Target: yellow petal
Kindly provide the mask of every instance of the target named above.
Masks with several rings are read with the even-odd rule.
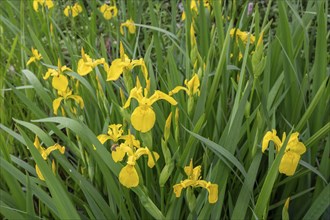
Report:
[[[38,11],[39,4],[37,0],[34,0],[33,3],[33,8],[37,13]]]
[[[150,168],[154,167],[155,163],[159,158],[160,157],[158,153],[156,152],[152,152],[152,155],[149,149],[148,150],[148,161],[147,163],[149,168]]]
[[[62,100],[64,99],[61,97],[58,98],[56,98],[53,102],[53,109],[54,115],[57,115],[57,112]]]
[[[174,192],[177,198],[180,197],[183,187],[180,182],[179,184],[175,184],[173,187]]]
[[[78,62],[77,73],[82,76],[84,76],[91,72],[93,70],[91,66],[87,65],[86,64],[83,59],[80,59]]]
[[[107,81],[114,81],[118,79],[123,72],[124,69],[128,64],[121,61],[123,60],[119,59],[115,59],[111,64],[107,73]]]
[[[290,152],[285,152],[281,160],[279,168],[279,172],[288,175],[286,176],[291,176],[294,174],[297,167],[300,159],[300,155],[289,151]]]
[[[35,57],[30,57],[30,58],[27,63],[26,65],[30,65],[33,61],[34,63],[36,59]]]
[[[69,17],[69,14],[70,6],[68,6],[63,10],[65,11],[63,11],[65,16],[68,17]]]
[[[38,178],[43,181],[45,180],[44,177],[41,172],[38,166],[37,165],[36,163],[35,167]]]
[[[138,186],[139,182],[139,177],[137,172],[134,166],[130,165],[127,165],[120,171],[119,176],[119,180],[121,184],[128,188],[130,188]]]
[[[145,133],[143,132],[147,132],[152,129],[155,123],[156,117],[155,113],[154,112],[151,107],[145,106],[147,107],[138,106],[133,112],[131,116],[131,122],[133,126],[136,130]]]
[[[200,90],[199,92],[200,81],[197,74],[194,74],[193,78],[192,76],[192,79],[187,82],[185,82],[186,85],[189,91],[188,95],[191,96],[197,93],[198,93],[199,96],[199,94]]]
[[[52,81],[52,85],[54,89],[61,91],[66,91],[66,90],[68,86],[68,81],[67,77],[61,74],[58,77],[56,76],[53,77]]]
[[[102,143],[100,144],[104,144],[106,141],[111,139],[108,135],[102,134],[101,134],[97,136],[97,139]]]
[[[176,87],[172,90],[169,92],[170,97],[171,96],[177,93],[182,90],[186,91],[188,93],[189,92],[188,89],[182,86],[178,86]]]
[[[267,148],[270,141],[273,141],[275,145],[277,150],[279,149],[282,144],[280,140],[276,135],[276,130],[273,129],[272,131],[268,131],[265,135],[262,142],[262,152],[264,152]]]
[[[44,2],[48,9],[51,9],[54,5],[52,0],[45,0],[45,2]]]
[[[184,167],[184,170],[187,176],[190,177],[193,173],[193,162],[191,158],[190,163],[189,165]]]
[[[70,95],[66,98],[71,99],[75,100],[75,101],[80,107],[82,110],[84,107],[84,102],[82,98],[83,97],[81,97],[77,95]]]
[[[208,197],[209,203],[211,203],[212,204],[217,202],[218,198],[218,185],[216,184],[211,184],[207,186],[207,189],[209,193]]]
[[[194,168],[191,176],[190,179],[198,181],[197,180],[199,179],[201,172],[201,165],[197,166]]]
[[[150,103],[148,104],[152,105],[155,101],[161,100],[165,100],[171,104],[173,105],[177,105],[177,103],[175,99],[174,99],[170,96],[158,90],[156,90],[153,95],[149,98]]]
[[[112,157],[114,161],[115,162],[122,161],[126,153],[122,146],[122,144],[114,150],[112,152]]]
[[[131,99],[133,98],[137,100],[138,100],[138,101],[143,99],[142,92],[142,88],[139,88],[139,89],[136,87],[134,87],[130,92],[130,94],[126,102],[123,107],[124,109],[129,107],[130,105]]]

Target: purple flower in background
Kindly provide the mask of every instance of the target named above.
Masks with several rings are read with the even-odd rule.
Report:
[[[253,10],[253,2],[250,2],[248,5],[248,9],[247,14],[248,16],[252,14]]]

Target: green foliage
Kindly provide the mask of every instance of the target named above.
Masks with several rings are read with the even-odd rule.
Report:
[[[258,1],[250,11],[248,1],[196,1],[196,8],[191,7],[194,0],[179,1],[127,0],[109,1],[111,6],[116,5],[119,13],[107,21],[99,9],[104,1],[56,1],[53,8],[40,7],[37,13],[33,8],[33,1],[22,1],[1,0],[0,5],[0,158],[0,218],[9,219],[255,219],[329,219],[330,92],[329,71],[329,53],[328,2],[323,0],[315,1]],[[139,177],[139,186],[128,189],[120,183],[118,176],[127,163],[114,161],[112,153],[122,141],[100,143],[98,135],[107,133],[109,124],[121,124],[125,134],[132,133],[140,142],[142,146],[158,153],[160,157],[152,169],[147,166],[147,156],[142,156],[134,165]],[[144,134],[133,127],[131,115],[138,105],[135,99],[127,109],[123,107],[138,79],[144,89],[150,80],[150,95],[159,90],[175,99],[179,103],[175,106],[163,100],[152,103],[152,110],[156,114],[155,126]],[[261,152],[262,141],[265,133],[275,128],[278,133],[300,132],[299,138],[307,148],[293,177],[278,172],[288,138],[278,154],[271,143],[267,151]],[[78,73],[78,63],[81,58],[81,47],[94,60],[103,58],[108,65],[121,56],[119,42],[123,43],[125,53],[132,60],[143,59],[149,75],[146,81],[141,68],[126,69],[118,80],[110,81],[104,64],[96,65],[90,73],[84,76]],[[60,96],[52,84],[52,75],[48,80],[43,79],[48,68],[56,69],[59,61],[71,69],[64,73],[69,82],[69,88],[83,99],[83,109],[72,99],[63,99],[56,115],[53,108],[53,101]],[[218,185],[218,200],[214,205],[208,202],[209,191],[204,188],[185,188],[177,198],[173,186],[188,178],[184,170],[192,158],[194,167],[201,165],[201,179]],[[65,155],[55,151],[45,160],[33,143],[35,136],[39,138],[42,146],[46,148],[57,143],[66,148]],[[185,90],[169,94],[178,85],[193,90],[189,83],[195,73],[198,77],[200,94],[189,95]],[[77,2],[82,6],[82,12],[76,17],[67,17],[62,13],[65,7]],[[120,31],[121,24],[130,18],[135,22],[136,33],[131,34],[125,26],[123,35]],[[42,60],[26,65],[32,55],[31,48],[37,49],[42,56]],[[38,179],[36,164],[46,180]],[[244,39],[237,31],[231,32],[233,27],[247,34]],[[165,129],[167,117],[172,113],[169,126]],[[52,160],[56,165],[55,174],[52,170]],[[290,204],[284,204],[290,196]],[[186,17],[182,21],[183,10]]]

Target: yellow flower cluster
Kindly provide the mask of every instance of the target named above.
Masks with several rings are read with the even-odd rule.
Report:
[[[114,5],[115,6],[110,6],[106,4],[104,4],[99,8],[100,12],[104,15],[103,16],[106,20],[110,20],[112,17],[116,17],[118,13],[118,10],[116,6]]]
[[[190,8],[191,12],[194,12],[192,13],[198,14],[199,0],[191,0],[190,4]],[[210,4],[209,0],[203,0],[203,4],[205,8],[206,7],[209,11],[210,9]],[[185,11],[183,11],[181,19],[182,21],[186,19],[186,15]]]
[[[233,37],[236,35],[236,39],[237,41],[239,37],[240,41],[241,39],[243,43],[247,44],[248,39],[250,38],[250,42],[252,45],[255,41],[255,35],[254,37],[251,33],[247,32],[244,32],[239,29],[233,28],[230,31],[230,36]]]
[[[68,5],[64,10],[64,13],[66,17],[72,16],[73,18],[77,16],[83,11],[82,6],[78,3],[76,3],[72,6]]]
[[[137,77],[137,82],[136,86],[131,91],[128,99],[123,108],[126,108],[130,106],[131,101],[132,97],[138,101],[139,105],[133,112],[131,116],[131,122],[134,128],[139,131],[143,132],[147,132],[152,129],[155,123],[156,119],[156,115],[151,106],[155,102],[159,100],[165,100],[173,105],[177,105],[177,102],[173,98],[166,94],[158,90],[155,91],[154,94],[149,97],[149,92],[150,82],[151,81],[147,80],[147,87],[143,89]]]
[[[301,142],[300,142],[298,138],[299,134],[300,133],[296,132],[291,135],[286,147],[285,152],[281,160],[279,168],[279,172],[287,175],[288,176],[292,176],[295,172],[299,162],[301,155],[305,153],[306,149],[305,145]],[[277,131],[273,129],[272,131],[268,131],[265,135],[262,142],[262,152],[264,152],[267,148],[270,141],[274,143],[276,150],[276,152],[279,152],[285,141],[286,137],[286,133],[284,131],[281,142],[280,138],[276,135]]]
[[[124,71],[131,71],[134,67],[139,66],[141,66],[141,69],[145,79],[147,80],[148,76],[148,72],[144,61],[142,57],[138,60],[131,60],[125,53],[124,48],[122,42],[120,42],[120,58],[113,60],[110,66],[106,63],[104,63],[104,68],[107,73],[107,81],[114,81],[118,79]]]
[[[33,0],[33,8],[37,13],[39,10],[39,6],[42,7],[48,7],[46,8],[50,9],[55,6],[54,5],[54,4],[52,0]]]
[[[59,150],[60,153],[63,154],[64,154],[65,150],[65,147],[58,144],[51,146],[46,149],[40,145],[40,142],[37,136],[35,138],[34,145],[40,153],[43,159],[46,160],[52,151]],[[36,163],[35,167],[37,175],[39,179],[44,181],[45,180],[43,175],[42,174],[39,168]],[[55,175],[56,168],[54,160],[52,160],[52,170]]]
[[[131,34],[134,34],[136,32],[136,28],[133,20],[131,19],[128,20],[120,25],[120,31],[123,36],[124,32],[123,27],[127,27],[128,28],[128,32]]]
[[[183,188],[191,187],[195,188],[196,187],[201,187],[207,189],[207,190],[209,194],[208,199],[210,204],[216,203],[218,199],[218,186],[217,184],[213,184],[204,180],[201,180],[201,167],[200,165],[194,168],[193,167],[193,163],[191,159],[189,166],[186,166],[184,169],[185,172],[188,177],[188,178],[173,186],[174,192],[176,196],[176,197],[180,197]]]
[[[127,159],[126,166],[122,168],[119,174],[119,180],[121,184],[128,188],[136,187],[139,183],[139,176],[137,171],[135,167],[136,165],[136,161],[143,155],[148,155],[148,160],[147,164],[150,168],[154,167],[155,163],[159,158],[159,154],[155,152],[150,151],[147,147],[140,147],[140,142],[136,139],[134,135],[130,134],[130,131],[127,135],[123,135],[124,132],[121,124],[112,124],[108,126],[108,134],[101,134],[97,137],[99,141],[103,144],[108,140],[112,140],[113,142],[112,153],[112,157],[115,162],[121,162],[127,154]],[[119,144],[119,140],[123,140],[123,142]]]
[[[34,62],[38,61],[42,59],[42,56],[36,48],[35,50],[32,46],[31,51],[32,51],[32,55],[29,59],[26,65],[29,65]]]
[[[77,102],[77,103],[82,109],[84,107],[84,103],[82,98],[80,96],[76,95],[72,95],[72,90],[70,90],[68,86],[69,84],[68,78],[64,75],[65,70],[66,71],[72,71],[71,69],[66,66],[62,66],[60,60],[58,60],[58,65],[57,69],[48,68],[48,70],[43,78],[46,80],[51,76],[53,77],[52,80],[52,87],[57,90],[59,97],[54,100],[53,103],[53,111],[55,115],[57,115],[57,111],[62,101],[62,100],[66,100],[71,99]]]
[[[84,76],[90,73],[96,66],[100,64],[104,64],[105,63],[105,59],[103,58],[95,60],[92,60],[88,54],[85,54],[83,47],[81,50],[81,54],[82,58],[78,61],[77,73],[82,76]]]

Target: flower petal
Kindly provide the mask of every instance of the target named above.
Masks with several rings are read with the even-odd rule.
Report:
[[[80,59],[78,62],[77,73],[82,76],[84,76],[91,72],[93,70],[91,66],[90,65],[86,65],[86,64],[83,59]]]
[[[104,144],[106,141],[111,139],[108,135],[102,134],[101,134],[97,136],[97,139],[102,143],[100,144]]]
[[[61,91],[66,91],[66,90],[68,86],[68,81],[67,77],[61,74],[58,76],[54,76],[52,80],[52,85],[54,89]]]
[[[123,148],[123,144],[122,144],[114,150],[112,152],[112,157],[114,161],[115,162],[122,161],[126,153],[125,149]]]
[[[45,180],[44,177],[41,172],[38,166],[37,167],[37,163],[35,166],[36,172],[37,175],[40,180],[44,181]]]
[[[131,116],[131,122],[134,128],[139,131],[144,132],[142,133],[147,132],[152,129],[154,125],[156,120],[156,116],[154,112],[151,107],[146,107],[138,106],[133,112]]]
[[[209,193],[208,197],[209,203],[216,203],[218,199],[218,185],[216,184],[211,184],[207,186],[207,189]]]
[[[295,172],[298,165],[300,159],[300,155],[296,153],[289,151],[287,152],[285,152],[281,160],[279,168],[279,172],[287,175],[288,176],[292,176]]]
[[[56,116],[57,114],[57,112],[62,100],[64,99],[61,97],[58,98],[56,98],[53,102],[53,112]]]
[[[177,103],[175,99],[165,93],[158,90],[156,90],[153,95],[149,98],[149,104],[151,105],[156,101],[161,100],[165,100],[171,104],[173,105],[177,105]]]
[[[128,188],[130,188],[138,186],[139,182],[139,177],[137,172],[134,166],[130,165],[127,165],[120,171],[119,176],[119,180],[121,184]]]

